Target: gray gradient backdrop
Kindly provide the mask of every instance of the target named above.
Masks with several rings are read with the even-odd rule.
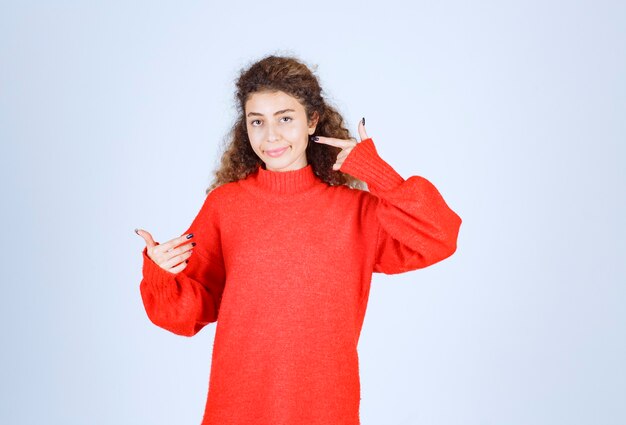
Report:
[[[240,68],[268,53],[294,54],[316,68],[328,98],[344,115],[354,135],[362,115],[382,157],[404,177],[416,174],[429,178],[463,219],[456,255],[427,269],[394,276],[375,275],[359,349],[362,381],[362,424],[431,424],[435,425],[626,424],[626,312],[625,146],[626,138],[626,7],[624,2],[588,1],[366,2],[311,2],[103,1],[2,2],[0,13],[0,122],[3,222],[1,321],[2,327],[0,420],[1,424],[199,424],[206,396],[215,323],[190,339],[156,328],[147,318],[139,294],[143,241],[132,230],[142,226],[162,242],[183,233],[200,207],[224,137],[234,118],[233,82]]]

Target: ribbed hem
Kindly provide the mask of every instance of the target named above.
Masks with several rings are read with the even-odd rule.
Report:
[[[252,182],[261,188],[276,194],[294,194],[303,192],[311,188],[320,182],[319,178],[315,175],[311,163],[306,166],[297,170],[281,171],[273,171],[265,169],[259,166],[257,172],[251,176]]]
[[[144,282],[150,288],[149,291],[159,298],[166,298],[174,286],[175,274],[171,273],[157,265],[147,254],[147,247],[144,247],[142,252],[143,258],[143,267],[142,267]]]
[[[399,174],[386,162],[378,155],[374,144],[372,138],[368,138],[358,143],[344,160],[340,170],[367,183],[369,188],[372,193],[391,190],[395,188],[400,184],[404,182],[404,178]]]

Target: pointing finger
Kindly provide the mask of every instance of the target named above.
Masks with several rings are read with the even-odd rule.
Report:
[[[318,136],[318,140],[314,140],[318,143],[322,143],[338,147],[344,149],[342,148],[347,148],[353,146],[355,142],[334,138]]]
[[[188,234],[184,234],[178,237],[166,242],[161,245],[163,251],[169,251],[169,250],[179,246],[186,242],[191,238],[194,237],[192,233]]]

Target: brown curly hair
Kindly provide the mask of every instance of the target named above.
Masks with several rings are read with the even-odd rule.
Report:
[[[269,55],[254,63],[241,71],[236,83],[237,90],[235,95],[238,117],[227,137],[226,144],[219,168],[214,173],[214,180],[206,190],[206,195],[220,185],[244,179],[261,165],[264,169],[264,163],[252,149],[247,132],[245,116],[245,103],[253,93],[281,91],[294,97],[303,105],[309,122],[317,115],[319,119],[313,136],[317,135],[342,139],[351,139],[350,133],[344,126],[344,121],[340,113],[325,101],[318,79],[306,65],[293,56],[283,56]],[[310,142],[306,149],[307,160],[314,172],[321,180],[330,185],[346,185],[353,188],[367,190],[367,185],[359,179],[332,168],[341,149],[330,145]]]

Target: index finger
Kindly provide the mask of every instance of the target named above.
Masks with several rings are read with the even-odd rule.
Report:
[[[354,142],[352,141],[342,139],[332,138],[328,137],[318,136],[318,140],[315,141],[318,143],[323,143],[342,148],[346,148],[350,147],[354,145]]]
[[[177,247],[188,241],[194,235],[191,233],[189,234],[184,234],[178,237],[164,243],[158,246],[163,247],[164,252]]]

